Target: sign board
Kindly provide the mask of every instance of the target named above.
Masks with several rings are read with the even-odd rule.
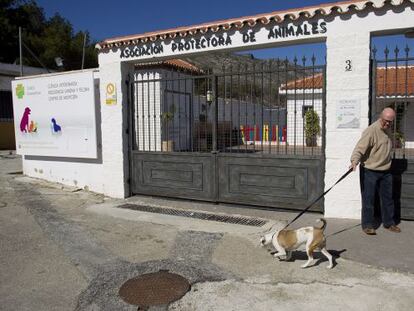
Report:
[[[336,122],[337,128],[360,128],[360,102],[357,100],[351,99],[349,100],[340,100],[337,102],[336,113]]]
[[[92,71],[34,77],[12,81],[14,117],[16,141],[16,153],[24,155],[90,158],[97,158],[97,150],[94,81]]]
[[[270,24],[265,27],[237,31],[233,32],[220,32],[213,34],[203,34],[190,37],[176,38],[172,40],[159,40],[156,42],[151,42],[132,44],[118,48],[118,55],[121,60],[139,59],[146,59],[156,57],[167,56],[206,51],[240,47],[246,47],[261,44],[275,43],[281,41],[290,41],[307,38],[315,38],[324,36],[328,30],[328,26],[326,22],[321,20],[312,22],[305,21],[301,23],[290,23],[282,25],[276,24]]]
[[[117,101],[117,99],[116,88],[115,83],[107,83],[106,86],[106,105],[116,105]]]

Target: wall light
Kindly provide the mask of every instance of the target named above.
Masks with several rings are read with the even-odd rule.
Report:
[[[206,96],[206,100],[208,104],[211,104],[213,100],[213,94],[211,90],[208,90]]]

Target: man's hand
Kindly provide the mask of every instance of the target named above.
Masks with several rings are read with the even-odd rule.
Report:
[[[351,165],[349,167],[350,170],[352,168],[353,171],[355,171],[358,165],[358,163],[351,163]]]

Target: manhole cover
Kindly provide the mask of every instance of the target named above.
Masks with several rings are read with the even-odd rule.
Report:
[[[160,272],[145,274],[127,281],[122,285],[119,291],[120,297],[125,301],[130,304],[142,306],[163,305],[177,300],[183,296],[190,288],[189,282],[182,276],[164,271],[160,271]]]

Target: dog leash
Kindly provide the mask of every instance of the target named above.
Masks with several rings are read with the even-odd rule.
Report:
[[[303,210],[292,220],[283,228],[283,230],[285,229],[300,217],[313,205],[323,197],[336,185],[349,175],[353,170],[351,167],[347,172],[338,179],[338,181],[322,194],[315,200]]]

